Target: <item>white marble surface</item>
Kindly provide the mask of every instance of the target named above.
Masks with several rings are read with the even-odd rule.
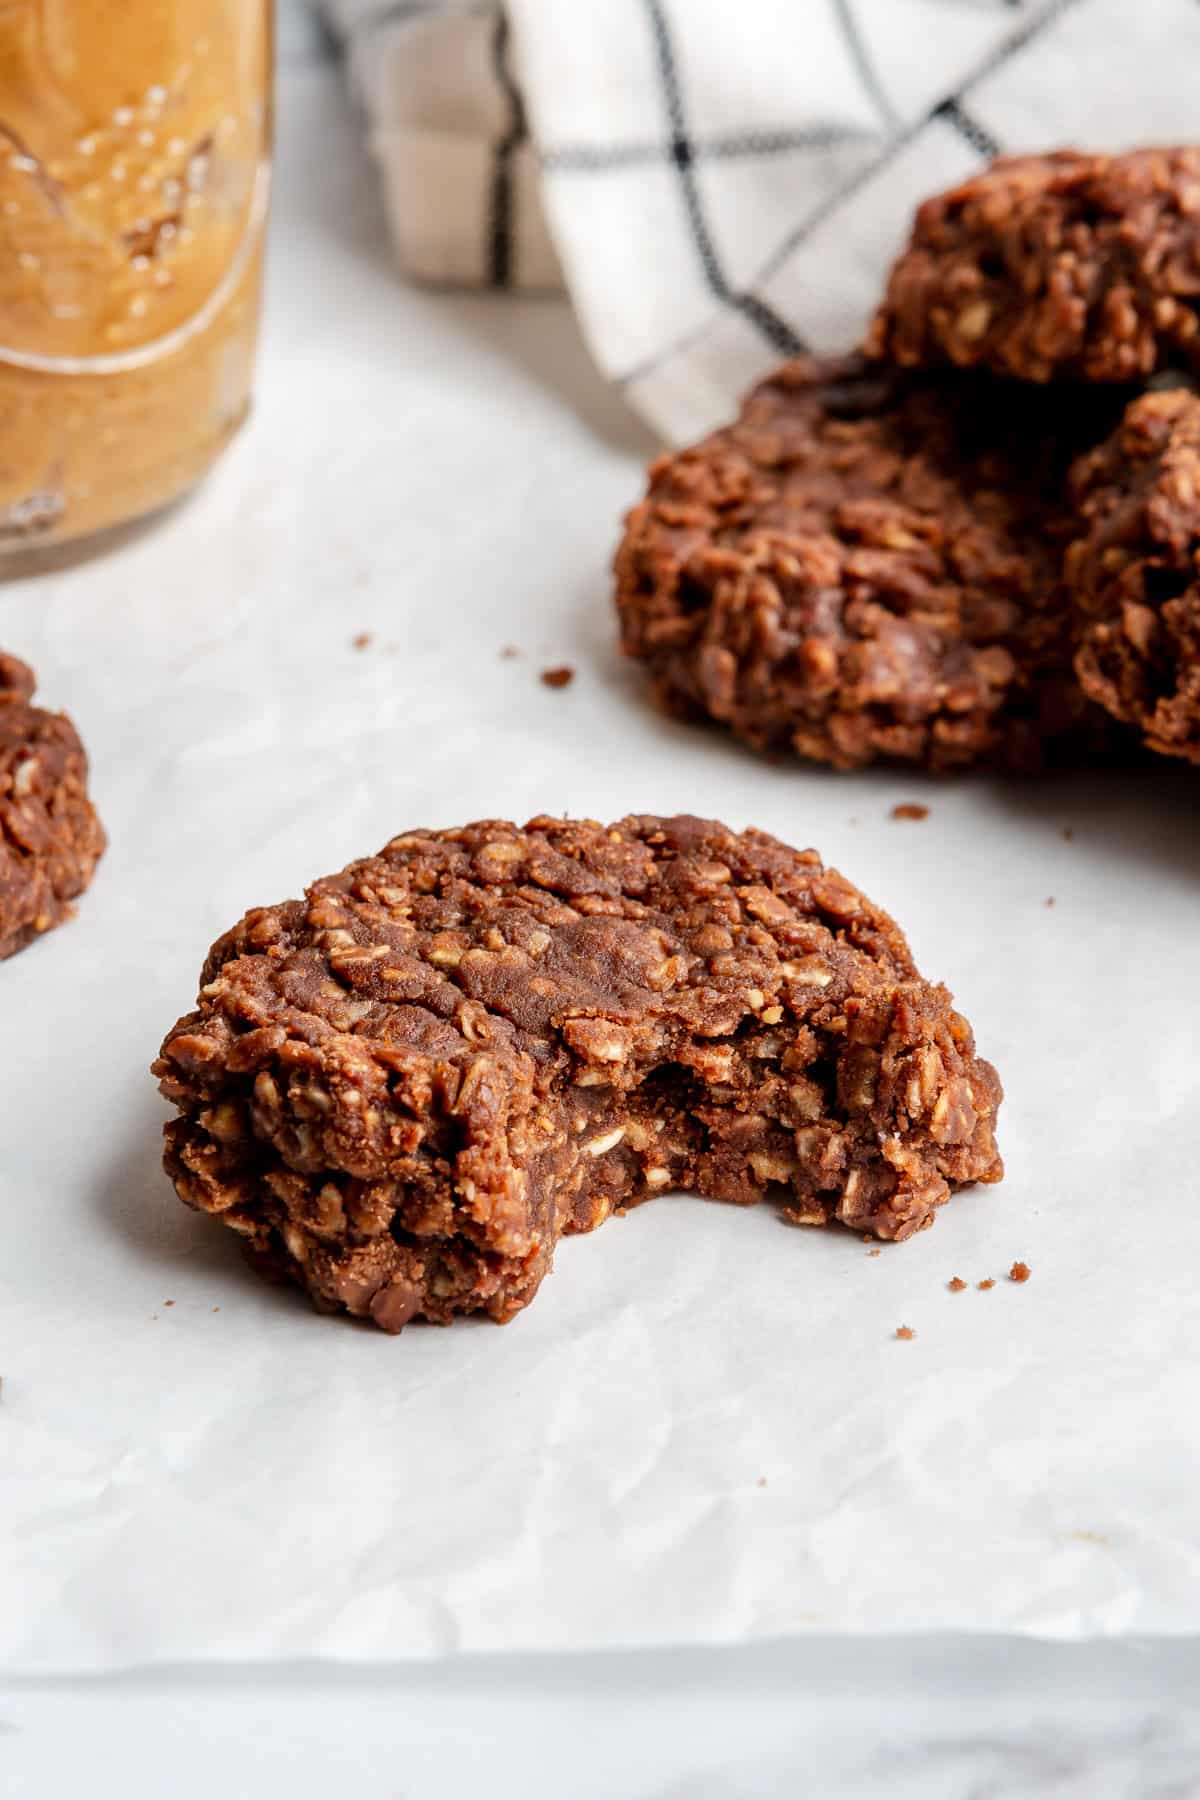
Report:
[[[1189,1800],[1200,1792],[1200,1653],[1185,1642],[1054,1646],[983,1639],[816,1641],[730,1651],[467,1661],[417,1669],[197,1670],[50,1684],[0,1683],[0,1791],[7,1800],[60,1800],[79,1792],[94,1800],[328,1799],[331,1794],[362,1792],[386,1800],[678,1800],[938,1800]]]
[[[1019,1794],[1181,1800],[1200,1793],[1200,1641],[1130,1641],[1064,1646],[980,1638],[842,1639],[728,1650],[474,1660],[369,1671],[319,1667],[187,1669],[106,1678],[0,1682],[0,1794],[7,1800],[52,1800],[80,1790],[94,1800],[200,1800],[213,1794],[315,1796],[360,1786],[383,1799],[455,1800],[485,1789],[494,1800],[738,1800],[751,1796],[890,1794],[898,1800],[995,1800]],[[638,429],[597,383],[565,309],[500,301],[438,300],[452,329],[485,341],[495,357],[511,357],[569,406],[609,451],[637,454],[645,447]],[[366,169],[360,187],[343,179],[284,184],[292,205],[311,207],[300,232],[314,253],[320,230],[347,232],[388,278]],[[336,79],[319,61],[320,39],[286,6],[280,35],[285,158],[290,104]],[[286,252],[277,260],[269,330],[296,329],[297,255]],[[345,164],[355,154],[344,120],[323,152]]]

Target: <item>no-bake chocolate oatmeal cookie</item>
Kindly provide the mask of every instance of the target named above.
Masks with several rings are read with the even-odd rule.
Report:
[[[1070,546],[1066,566],[1076,610],[1078,641],[1076,668],[1083,691],[1119,719],[1140,728],[1150,749],[1200,762],[1200,397],[1181,388],[1147,394],[1130,405],[1118,430],[1103,445],[1079,460],[1072,473],[1072,495],[1084,533]]]
[[[738,420],[697,445],[652,464],[647,498],[630,513],[615,564],[623,648],[649,665],[656,699],[670,710],[712,718],[752,744],[848,768],[883,759],[948,770],[981,764],[1028,769],[1053,753],[1098,745],[1111,731],[1101,712],[1085,703],[1074,680],[1060,560],[1068,528],[1062,490],[1072,455],[1101,437],[1120,413],[1115,395],[1085,388],[1064,397],[1020,384],[946,375],[932,384],[853,358],[788,363],[747,397]]]
[[[198,1006],[170,1032],[154,1069],[179,1115],[166,1128],[166,1167],[182,1199],[239,1231],[263,1269],[296,1280],[322,1309],[345,1309],[394,1332],[412,1319],[481,1312],[502,1323],[527,1304],[550,1267],[558,1236],[587,1230],[665,1188],[685,1188],[740,1205],[770,1199],[796,1224],[843,1224],[896,1240],[925,1227],[954,1187],[1001,1177],[993,1130],[1002,1090],[945,989],[922,980],[897,925],[812,852],[694,818],[630,817],[611,827],[541,817],[521,829],[500,820],[397,837],[382,852],[312,886],[304,899],[251,912],[208,955]]]
[[[7,958],[72,915],[72,901],[87,888],[106,840],[87,793],[87,759],[74,727],[66,715],[47,712],[32,703],[35,683],[32,671],[20,661],[0,651],[0,959]]]
[[[1200,369],[1200,147],[1145,148],[1121,155],[1094,155],[1071,151],[1001,159],[962,185],[928,200],[917,211],[911,241],[894,266],[868,346],[901,366],[958,365],[1038,382],[1074,378],[1096,382],[1129,382],[1173,363]]]

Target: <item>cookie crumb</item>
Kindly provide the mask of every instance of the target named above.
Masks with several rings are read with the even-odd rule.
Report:
[[[510,644],[502,647],[500,651],[500,658],[503,660],[511,660],[519,657],[521,653],[518,647]]]
[[[374,634],[369,631],[361,631],[352,638],[352,646],[355,650],[363,651],[370,647],[374,640]]]
[[[994,1279],[988,1278],[978,1282],[977,1286],[979,1290],[985,1291],[993,1289],[996,1284]]]
[[[1045,905],[1048,908],[1052,908],[1056,905],[1055,897],[1051,896],[1046,898]]]
[[[1073,827],[1063,827],[1061,835],[1065,841],[1073,841],[1075,835]]]
[[[948,1283],[949,1291],[956,1293],[966,1290],[967,1282],[958,1276],[954,1276]]]
[[[929,807],[920,803],[899,803],[891,809],[890,818],[897,820],[907,820],[920,821],[926,819],[929,815]]]
[[[765,1488],[767,1485],[767,1478],[764,1476],[760,1476],[757,1481],[756,1485],[760,1488]]]
[[[908,1341],[914,1339],[916,1334],[914,1329],[906,1325],[902,1325],[896,1328],[895,1337],[900,1340]]]
[[[881,1253],[879,1248],[875,1247],[867,1251],[867,1255],[870,1257],[877,1257]]]
[[[213,1314],[221,1312],[220,1306],[213,1306],[211,1310]]]
[[[545,669],[541,672],[540,679],[543,684],[552,689],[561,689],[570,684],[574,679],[575,671],[570,665],[562,665]]]
[[[175,1303],[172,1299],[167,1299],[162,1303],[164,1307],[172,1307]]]
[[[1031,1269],[1027,1264],[1021,1261],[1015,1261],[1009,1272],[1009,1278],[1012,1282],[1020,1284],[1027,1282],[1031,1274]]]

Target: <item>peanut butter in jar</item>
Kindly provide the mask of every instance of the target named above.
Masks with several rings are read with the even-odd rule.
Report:
[[[271,0],[267,0],[0,0],[0,551],[55,545],[142,517],[184,493],[208,468],[247,415],[256,332],[270,151]]]

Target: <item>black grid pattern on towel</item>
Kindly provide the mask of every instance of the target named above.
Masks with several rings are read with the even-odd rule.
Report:
[[[506,12],[502,8],[496,14],[492,38],[492,70],[507,108],[508,122],[494,148],[487,223],[488,275],[492,287],[506,287],[511,285],[514,236],[514,203],[513,158],[519,146],[527,140],[528,130],[523,99],[509,63],[510,34]]]
[[[785,356],[798,354],[804,346],[795,331],[764,302],[749,292],[737,293],[730,287],[708,225],[695,174],[695,152],[687,131],[685,111],[672,39],[662,0],[643,0],[652,35],[661,87],[670,135],[670,155],[678,174],[679,186],[690,233],[708,287],[715,296],[747,318],[776,352]]]
[[[864,89],[889,131],[894,133],[899,127],[899,120],[863,40],[853,8],[853,0],[833,0],[833,9],[850,57]]]
[[[952,97],[940,103],[931,116],[948,124],[981,156],[990,159],[1001,154],[1002,147],[998,139],[970,113],[966,109],[958,98]]]
[[[697,164],[706,160],[725,161],[750,160],[809,151],[818,151],[874,135],[851,125],[828,124],[799,129],[767,127],[710,137],[690,137],[692,162]],[[591,174],[670,162],[673,152],[671,139],[662,138],[609,145],[564,144],[542,153],[539,165],[549,173],[572,172]]]
[[[983,82],[1029,46],[1079,0],[1051,0],[992,51],[953,95],[946,96],[904,131],[889,138],[879,156],[815,210],[792,231],[756,277],[756,288],[768,281],[819,225],[841,208],[850,197],[879,173],[897,151],[911,143],[936,117],[951,126],[985,160],[999,151],[999,144],[966,107],[967,97]],[[649,375],[685,348],[696,334],[690,333],[618,377],[618,386],[626,386]],[[762,305],[753,293],[744,292],[722,295],[730,305],[744,312],[747,300]],[[781,320],[790,336],[797,335]]]
[[[976,89],[1039,37],[1079,0],[990,0],[1000,11],[1026,15],[959,85],[906,127],[898,128],[896,111],[859,18],[860,0],[824,0],[837,23],[849,62],[880,126],[842,124],[775,125],[711,134],[691,130],[667,0],[640,0],[652,42],[666,130],[663,136],[608,144],[558,143],[541,152],[541,168],[548,174],[593,175],[665,165],[674,171],[690,241],[706,286],[723,307],[747,320],[774,352],[787,357],[805,349],[798,327],[763,299],[761,291],[805,241],[935,121],[952,131],[983,161],[1002,153],[1005,147],[970,104]],[[876,140],[880,150],[793,226],[750,283],[738,286],[730,282],[696,172],[705,161],[742,161],[822,151],[847,142]],[[521,92],[510,62],[510,32],[503,0],[465,0],[458,13],[492,18],[492,72],[507,120],[495,144],[483,231],[483,274],[496,287],[512,285],[516,232],[513,162],[530,137]],[[380,0],[353,24],[356,33],[446,13],[445,0]],[[695,334],[691,332],[617,378],[620,386],[641,379],[682,351]]]
[[[767,280],[824,219],[841,207],[849,196],[875,176],[897,150],[908,145],[925,129],[933,118],[951,116],[951,123],[967,117],[965,99],[974,89],[1026,48],[1079,0],[1050,0],[1050,4],[1036,17],[998,46],[972,73],[956,93],[946,97],[887,146],[881,156],[832,197],[786,239],[759,277],[760,282]]]

